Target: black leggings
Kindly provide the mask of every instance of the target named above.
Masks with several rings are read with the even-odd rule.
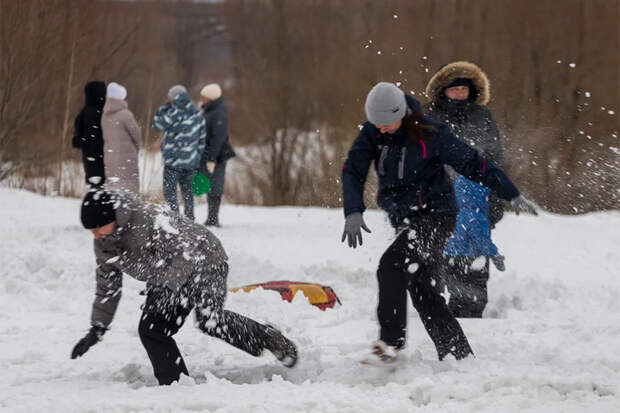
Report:
[[[181,373],[188,375],[187,368],[175,341],[172,336],[177,333],[194,306],[198,328],[208,335],[218,338],[254,356],[261,355],[265,347],[266,327],[250,318],[223,309],[226,293],[227,263],[210,269],[210,274],[201,278],[209,282],[201,281],[196,285],[182,288],[178,293],[163,287],[149,288],[139,325],[139,336],[152,364],[155,376],[161,385],[166,385],[178,380]]]
[[[377,274],[379,285],[379,302],[377,313],[380,326],[380,339],[390,345],[400,348],[404,347],[406,338],[407,312],[407,300],[406,295],[408,291],[424,326],[435,345],[440,360],[450,353],[458,359],[464,358],[472,352],[466,337],[459,324],[448,308],[445,301],[436,288],[439,278],[439,268],[446,240],[452,233],[455,223],[455,217],[437,217],[425,216],[412,219],[411,224],[399,233],[395,241],[390,245],[381,258]]]

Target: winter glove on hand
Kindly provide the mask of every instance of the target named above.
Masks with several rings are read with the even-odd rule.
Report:
[[[209,174],[213,174],[216,164],[217,163],[213,162],[210,161],[206,163],[207,171],[208,169]]]
[[[362,245],[362,239],[361,228],[363,228],[366,232],[371,233],[371,231],[366,225],[363,219],[362,213],[356,212],[349,215],[345,218],[345,225],[343,234],[341,242],[344,242],[346,238],[348,241],[349,247],[356,248],[358,241],[360,246]]]
[[[497,255],[491,257],[491,260],[496,268],[501,272],[505,271],[505,265],[504,261],[505,257],[499,254],[495,254]]]
[[[521,195],[518,196],[510,201],[510,202],[517,216],[520,212],[523,211],[537,216],[538,214],[534,204]]]
[[[85,354],[89,349],[92,346],[102,339],[101,338],[107,329],[97,326],[93,326],[86,335],[86,336],[79,341],[75,346],[71,354],[71,359],[75,359]]]

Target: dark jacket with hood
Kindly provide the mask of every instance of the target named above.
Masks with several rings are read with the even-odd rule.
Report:
[[[458,61],[444,66],[432,77],[427,86],[426,93],[432,100],[423,107],[426,115],[449,126],[453,134],[459,139],[466,143],[500,168],[504,168],[504,156],[503,149],[498,128],[486,104],[490,99],[490,84],[486,74],[476,65],[468,62]],[[469,99],[462,101],[448,99],[443,91],[456,79],[470,79],[470,94]],[[493,190],[489,196],[489,218],[492,228],[503,217],[503,204]],[[455,178],[453,172],[451,178]]]
[[[217,99],[206,104],[202,105],[207,137],[205,150],[201,163],[203,167],[208,162],[223,162],[235,156],[235,153],[229,142],[228,131],[227,109],[222,97]]]
[[[503,171],[453,135],[447,126],[424,116],[423,123],[435,128],[435,132],[429,132],[425,138],[417,142],[407,135],[403,126],[395,134],[383,134],[370,122],[365,122],[349,153],[343,168],[343,199],[345,216],[355,212],[363,212],[365,208],[363,197],[364,185],[371,162],[374,161],[375,169],[378,175],[378,205],[387,212],[392,225],[396,228],[403,226],[408,218],[424,215],[454,216],[458,213],[453,186],[443,165],[452,166],[456,171],[475,182],[479,182],[497,192],[502,199],[510,200],[518,196],[519,192]],[[407,103],[411,111],[416,112],[421,110],[420,104],[410,96],[406,96]]]
[[[74,136],[72,140],[72,146],[81,150],[86,183],[92,187],[102,186],[105,181],[104,162],[103,158],[104,154],[104,143],[101,125],[101,119],[105,102],[106,92],[106,87],[104,82],[100,81],[94,81],[86,83],[84,91],[86,103],[82,110],[78,114],[74,122]]]

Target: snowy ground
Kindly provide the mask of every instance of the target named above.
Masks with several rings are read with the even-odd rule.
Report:
[[[333,287],[343,301],[341,307],[323,312],[309,305],[301,295],[289,305],[274,292],[232,293],[227,302],[229,308],[278,325],[301,346],[300,364],[292,370],[281,367],[271,355],[256,359],[202,334],[188,322],[176,337],[193,379],[168,387],[156,387],[151,368],[137,334],[141,284],[126,277],[123,297],[111,331],[81,359],[69,360],[70,349],[87,330],[94,287],[94,265],[91,236],[78,225],[78,200],[42,197],[26,192],[0,188],[0,412],[198,412],[416,412],[620,412],[620,212],[568,217],[545,214],[537,218],[506,215],[494,237],[507,259],[506,273],[491,272],[490,301],[484,319],[461,321],[477,357],[469,360],[439,362],[415,311],[410,311],[409,339],[403,363],[391,369],[362,366],[359,361],[377,335],[375,270],[380,254],[394,236],[380,212],[366,213],[373,234],[366,236],[364,246],[352,251],[339,242],[343,223],[342,211],[313,208],[264,208],[223,206],[223,228],[216,230],[231,258],[230,286],[280,279],[322,282]],[[204,220],[204,206],[197,215]]]

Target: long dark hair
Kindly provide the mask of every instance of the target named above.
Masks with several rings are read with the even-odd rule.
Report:
[[[415,147],[420,145],[420,141],[433,139],[437,130],[433,125],[427,123],[421,110],[413,112],[409,113],[404,117],[402,126]]]

